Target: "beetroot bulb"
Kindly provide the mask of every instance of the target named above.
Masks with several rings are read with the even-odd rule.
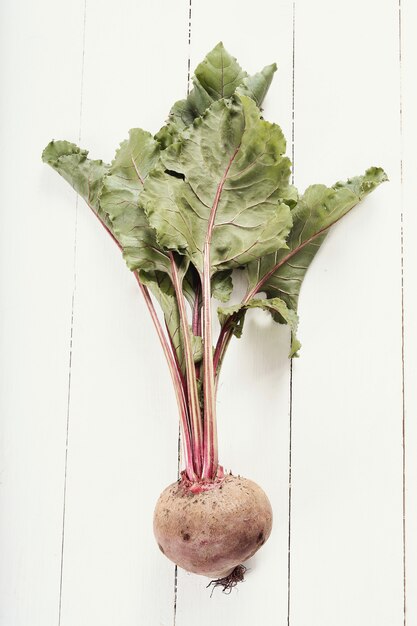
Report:
[[[164,490],[157,503],[154,516],[154,531],[160,550],[172,561],[187,571],[207,576],[213,579],[220,579],[229,577],[237,567],[252,556],[268,540],[272,527],[272,511],[270,503],[264,491],[253,481],[229,474],[210,484],[210,488],[195,489],[188,481],[183,479],[171,485]]]

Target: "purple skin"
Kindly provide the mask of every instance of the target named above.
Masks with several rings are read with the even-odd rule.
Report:
[[[154,533],[160,549],[166,557],[187,571],[213,578],[222,578],[228,576],[236,566],[250,558],[266,541],[271,533],[272,523],[272,511],[270,503],[264,491],[253,481],[237,476],[228,475],[210,489],[194,494],[182,481],[174,483],[163,491],[156,505],[154,516]]]

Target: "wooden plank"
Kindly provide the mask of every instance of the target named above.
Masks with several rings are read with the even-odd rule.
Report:
[[[0,623],[5,626],[56,626],[58,617],[63,487],[68,385],[68,371],[73,273],[75,212],[76,200],[74,192],[41,162],[41,152],[50,139],[61,134],[77,136],[79,123],[82,52],[83,2],[60,3],[44,0],[34,3],[18,0],[1,4],[0,75],[3,94],[0,111],[2,148],[0,158],[2,193],[0,240],[1,303],[0,314],[0,415],[1,464],[0,479],[1,508],[0,525]]]
[[[270,497],[275,517],[273,533],[267,544],[249,563],[250,570],[244,583],[228,597],[217,589],[210,598],[210,591],[206,589],[207,579],[178,570],[177,626],[220,624],[241,625],[258,623],[267,624],[283,624],[286,618],[287,584],[288,464],[289,362],[287,357],[289,340],[288,330],[273,324],[262,312],[247,317],[243,338],[232,343],[224,365],[218,401],[220,459],[226,468],[256,481],[263,487]],[[265,118],[282,125],[287,138],[291,137],[292,66],[292,3],[288,1],[277,3],[267,0],[261,0],[254,11],[252,6],[233,0],[226,3],[216,0],[209,3],[198,1],[192,3],[191,64],[193,69],[220,39],[247,71],[254,73],[267,64],[277,61],[279,68],[265,104]]]
[[[330,183],[360,173],[373,164],[384,166],[391,179],[332,231],[307,277],[300,303],[300,338],[303,344],[300,360],[294,364],[293,391],[293,451],[290,624],[318,626],[389,626],[402,623],[402,445],[400,183],[398,24],[398,3],[354,0],[345,8],[328,0],[297,0],[296,17],[295,108],[295,182],[301,189],[313,182]]]
[[[384,166],[391,179],[333,231],[310,271],[300,302],[302,352],[294,366],[290,615],[287,619],[288,444],[289,375],[287,330],[271,325],[261,312],[248,317],[243,340],[234,342],[225,363],[219,398],[220,455],[224,466],[258,481],[270,495],[275,514],[274,532],[266,547],[252,561],[247,581],[228,598],[216,591],[211,599],[204,579],[179,571],[174,593],[174,568],[158,551],[152,535],[152,510],[159,491],[175,479],[177,464],[177,416],[169,378],[147,311],[119,254],[84,206],[79,204],[62,602],[59,620],[61,546],[70,333],[74,271],[75,196],[68,186],[40,162],[40,152],[51,136],[79,140],[84,3],[18,2],[1,5],[1,80],[8,97],[1,102],[3,201],[0,235],[1,300],[0,403],[1,425],[0,624],[17,626],[145,624],[290,624],[294,626],[389,626],[403,623],[401,317],[401,231],[398,3],[354,0],[346,13],[329,0],[296,0],[296,184],[301,188],[312,182],[334,182],[376,163]],[[81,144],[108,161],[131,125],[157,130],[173,100],[185,94],[188,50],[188,0],[174,3],[163,0],[154,6],[123,0],[118,4],[87,0]],[[407,625],[417,626],[416,397],[413,384],[417,343],[416,327],[414,171],[416,90],[415,7],[409,0],[402,0],[403,202],[406,471]],[[191,66],[220,39],[250,72],[275,59],[280,67],[266,104],[265,118],[279,122],[291,138],[292,62],[292,2],[262,1],[254,11],[233,0],[227,3],[192,1]]]
[[[174,567],[159,552],[152,533],[153,508],[160,491],[176,478],[178,425],[175,401],[167,368],[147,311],[136,284],[113,243],[84,206],[79,207],[77,249],[77,285],[74,318],[74,342],[69,443],[62,612],[61,626],[157,624],[172,624],[174,591]],[[120,141],[127,137],[129,128],[137,126],[156,132],[166,117],[173,101],[185,91],[188,53],[188,4],[165,1],[149,4],[123,0],[116,6],[112,1],[87,0],[85,66],[82,124],[82,145],[91,149],[91,155],[110,161]]]
[[[417,626],[417,446],[417,397],[415,379],[417,368],[417,289],[416,284],[417,250],[415,243],[417,224],[415,193],[416,170],[415,149],[417,141],[417,90],[415,80],[417,69],[417,46],[416,42],[417,8],[414,2],[404,1],[401,5],[401,35],[402,95],[402,158],[403,192],[402,202],[403,210],[403,245],[404,331],[405,401],[404,430],[405,448],[404,463],[405,561],[406,589],[406,626]]]

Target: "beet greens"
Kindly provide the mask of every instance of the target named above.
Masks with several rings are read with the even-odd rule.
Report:
[[[143,294],[167,360],[177,399],[181,426],[186,478],[192,483],[211,483],[223,475],[219,465],[216,418],[216,390],[223,359],[232,336],[241,337],[246,310],[257,307],[267,311],[277,323],[289,325],[292,337],[290,356],[295,356],[300,345],[296,337],[298,296],[306,271],[331,227],[387,177],[381,168],[371,167],[365,174],[331,186],[311,185],[301,196],[290,182],[291,162],[285,155],[286,143],[280,127],[263,119],[261,106],[276,69],[275,64],[250,77],[219,43],[196,69],[192,89],[187,98],[175,103],[164,127],[154,136],[140,129],[132,129],[127,140],[121,144],[111,164],[88,159],[88,152],[67,141],[52,141],[43,151],[43,160],[61,174],[85,200],[119,247]],[[247,280],[247,292],[240,304],[219,307],[220,332],[215,344],[212,335],[212,297],[227,304],[233,290],[232,273],[237,268],[244,270]],[[164,328],[155,310],[155,301],[161,306],[165,322]]]

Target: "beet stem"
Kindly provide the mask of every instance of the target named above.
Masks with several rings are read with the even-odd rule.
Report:
[[[182,289],[182,279],[179,275],[177,265],[173,254],[171,251],[170,254],[172,280],[177,300],[181,326],[185,359],[186,369],[188,403],[191,429],[191,439],[193,462],[195,473],[199,476],[201,475],[202,463],[202,444],[203,438],[201,414],[196,375],[191,341],[190,330],[185,305],[185,300]]]
[[[204,398],[204,433],[203,456],[203,469],[202,476],[203,480],[211,481],[215,479],[218,468],[218,447],[216,413],[216,391],[214,367],[212,333],[211,302],[211,261],[210,254],[211,242],[217,210],[229,171],[240,148],[240,144],[231,156],[219,183],[209,217],[203,255],[202,291],[203,301],[203,364],[204,374],[203,378]]]

